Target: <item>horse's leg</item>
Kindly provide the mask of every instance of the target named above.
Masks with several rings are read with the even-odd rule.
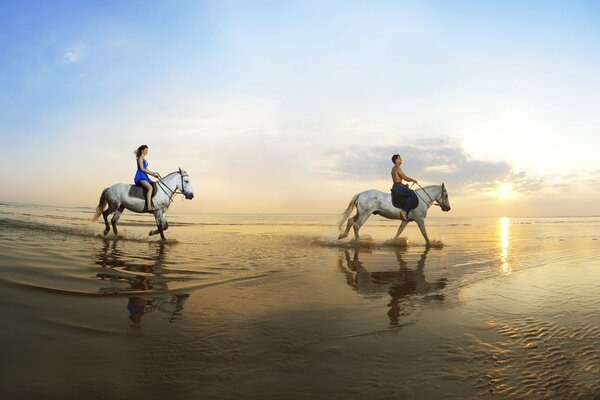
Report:
[[[395,236],[394,239],[398,239],[405,228],[408,225],[409,221],[404,221],[404,219],[401,223]]]
[[[161,235],[164,240],[164,236],[161,232],[162,229],[162,232],[163,232],[168,229],[168,224],[165,219],[164,221],[164,225],[159,222],[157,222],[157,227],[160,229],[152,230],[149,232],[149,236],[155,235],[161,233]]]
[[[108,210],[106,210],[102,212],[102,213],[105,224],[105,229],[103,233],[104,237],[105,236],[109,233],[110,229],[110,226],[108,220],[108,214],[109,216]]]
[[[158,227],[161,238],[162,241],[166,240],[164,233],[166,222],[163,217],[162,213],[159,214],[161,214],[160,217],[155,218],[158,220]],[[164,221],[164,225],[163,223]]]
[[[429,239],[426,231],[424,219],[422,218],[420,218],[415,220],[422,234],[426,241],[426,246],[430,246],[431,245],[431,241]]]
[[[366,221],[370,216],[372,214],[369,212],[359,212],[357,215],[358,217],[356,222],[352,225],[354,230],[355,237],[355,241],[360,239],[359,234],[359,230],[361,227]]]
[[[124,210],[124,206],[120,206],[115,212],[112,219],[111,218],[111,222],[113,229],[114,235],[116,236],[118,235],[117,224],[119,219],[121,215]]]
[[[108,220],[108,216],[115,211],[109,204],[109,207],[104,211],[102,213],[105,223],[105,229],[103,233],[105,237],[110,231],[110,226]]]
[[[163,214],[162,210],[160,210],[154,213],[157,227],[158,229],[149,232],[149,237],[158,233],[161,235],[161,239],[164,240],[166,239],[163,232],[164,231],[163,224]],[[165,220],[165,225],[167,225]]]
[[[347,237],[352,226],[358,219],[359,214],[358,213],[354,216],[348,219],[347,224],[347,225],[344,232],[343,233],[339,235],[338,240],[342,239]]]

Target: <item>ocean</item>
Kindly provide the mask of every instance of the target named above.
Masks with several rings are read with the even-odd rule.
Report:
[[[431,209],[425,224],[436,245],[428,249],[415,223],[405,228],[403,242],[390,242],[399,224],[373,215],[361,229],[362,241],[337,241],[337,215],[178,214],[175,210],[167,212],[169,226],[164,243],[147,232],[155,228],[152,215],[122,214],[119,237],[102,237],[103,222],[90,223],[94,209],[0,203],[0,315],[2,319],[0,354],[0,399],[46,399],[219,398],[303,399],[310,398],[445,399],[482,398],[600,398],[600,318],[598,314],[600,277],[600,217],[554,218],[460,218]]]

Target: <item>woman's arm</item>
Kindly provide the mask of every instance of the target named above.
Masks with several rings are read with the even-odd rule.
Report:
[[[140,156],[137,160],[138,164],[138,168],[143,172],[155,177],[158,177],[158,173],[156,172],[154,172],[146,168],[144,168],[143,163],[143,158],[141,157]]]

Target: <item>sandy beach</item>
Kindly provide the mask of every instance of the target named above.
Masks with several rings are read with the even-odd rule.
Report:
[[[153,223],[148,216],[123,216],[124,238],[99,237],[103,226],[87,223],[91,210],[3,204],[0,208],[0,308],[5,328],[2,332],[0,390],[3,398],[183,398],[386,398],[419,399],[495,397],[500,398],[592,398],[600,393],[596,377],[600,371],[600,319],[596,314],[600,218],[479,219],[430,218],[429,235],[444,245],[427,250],[415,225],[405,231],[408,247],[385,244],[396,228],[389,221],[373,219],[365,227],[363,245],[336,241],[335,216],[172,215],[168,239],[164,244],[146,236]]]

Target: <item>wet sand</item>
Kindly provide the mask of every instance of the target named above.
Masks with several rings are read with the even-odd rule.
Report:
[[[369,221],[363,231],[372,237],[364,247],[337,242],[332,216],[170,216],[169,242],[163,243],[144,237],[152,222],[134,216],[122,219],[127,238],[115,240],[96,237],[102,226],[86,226],[87,210],[45,210],[0,206],[0,313],[3,323],[0,351],[0,394],[2,398],[198,398],[372,398],[433,399],[456,398],[593,398],[600,395],[597,377],[600,372],[600,319],[597,315],[600,250],[600,218],[566,219],[472,219],[430,218],[430,237],[443,241],[443,247],[426,250],[416,226],[407,227],[408,246],[391,246],[385,241],[395,233],[395,227],[384,220]]]

